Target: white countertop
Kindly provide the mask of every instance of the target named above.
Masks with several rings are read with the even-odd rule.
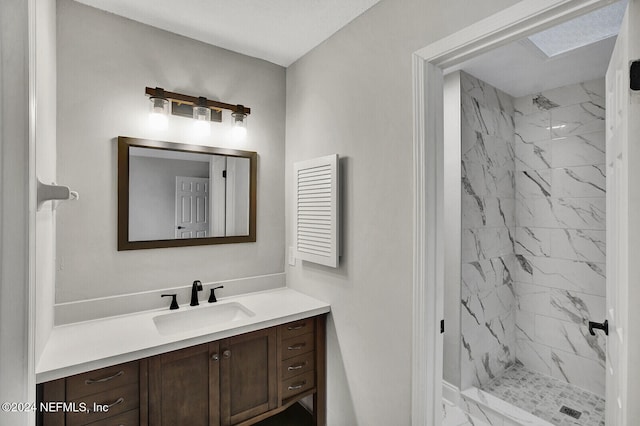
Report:
[[[161,335],[156,328],[153,319],[156,315],[198,309],[205,309],[211,306],[206,300],[196,307],[182,305],[179,310],[171,311],[167,308],[59,326],[53,328],[36,369],[36,381],[40,383],[104,367],[147,357],[170,351],[225,338],[329,312],[331,305],[288,288],[272,290],[219,299],[216,305],[236,302],[243,305],[256,314],[251,317],[221,324],[213,323],[204,327],[200,324],[197,328],[169,335]]]

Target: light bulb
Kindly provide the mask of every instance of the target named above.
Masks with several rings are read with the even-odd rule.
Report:
[[[151,97],[150,99],[149,122],[151,127],[157,130],[165,130],[168,126],[169,102],[167,98],[161,97]]]
[[[232,137],[237,140],[241,140],[245,138],[246,136],[247,131],[246,127],[238,126],[233,126],[231,130]]]
[[[168,119],[166,115],[159,113],[150,113],[149,116],[149,123],[152,128],[156,130],[166,130],[168,127]]]
[[[243,108],[241,111],[236,111],[231,114],[233,122],[233,126],[231,130],[231,133],[235,140],[240,140],[246,137],[247,130],[246,128],[247,114],[243,112]]]
[[[208,107],[202,106],[194,106],[193,109],[193,118],[198,121],[210,122],[211,118],[211,111]]]
[[[200,137],[202,137],[209,136],[211,132],[211,126],[209,121],[197,120],[195,120],[193,125],[194,129],[195,136]]]

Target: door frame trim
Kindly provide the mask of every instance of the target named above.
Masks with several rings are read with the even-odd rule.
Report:
[[[414,205],[413,220],[413,286],[412,393],[411,410],[412,426],[440,426],[441,420],[443,339],[440,333],[440,321],[443,317],[444,243],[443,223],[445,217],[443,203],[444,185],[443,140],[443,75],[464,61],[562,22],[614,2],[613,0],[524,0],[493,15],[414,52],[412,56],[413,108],[414,117],[413,150]]]

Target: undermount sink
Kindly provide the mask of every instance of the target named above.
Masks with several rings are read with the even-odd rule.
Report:
[[[154,323],[159,333],[163,335],[167,335],[177,333],[233,322],[252,317],[256,314],[239,303],[235,302],[222,304],[195,308],[193,309],[187,308],[183,311],[166,313],[157,315],[153,318]]]

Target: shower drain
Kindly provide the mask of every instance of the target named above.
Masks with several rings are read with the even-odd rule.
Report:
[[[579,419],[582,413],[580,411],[570,408],[566,406],[562,406],[560,410],[561,413],[568,415],[576,419]]]

